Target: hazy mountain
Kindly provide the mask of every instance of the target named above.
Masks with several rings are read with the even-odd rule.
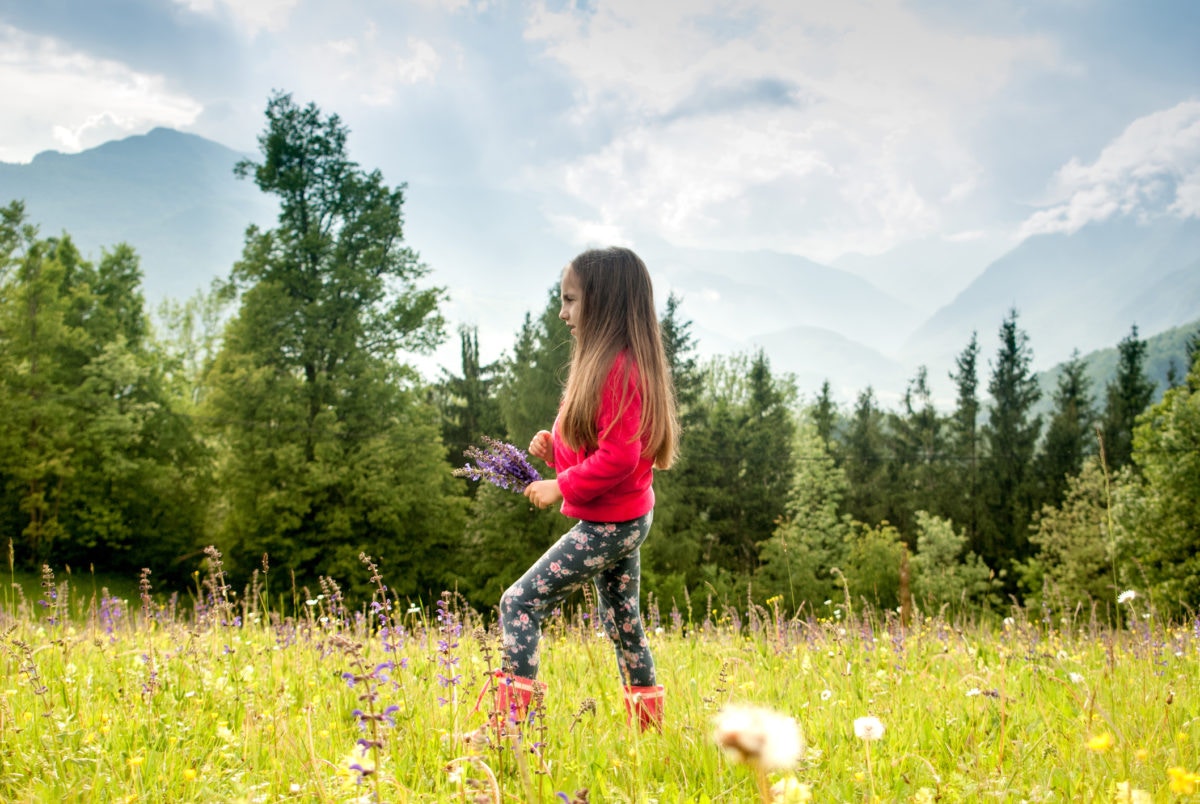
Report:
[[[902,358],[948,366],[969,341],[972,331],[977,331],[984,358],[992,359],[996,352],[998,329],[1010,309],[1017,309],[1019,327],[1028,334],[1035,369],[1045,369],[1066,360],[1076,348],[1082,353],[1113,347],[1137,324],[1143,338],[1196,319],[1200,312],[1200,220],[1183,220],[1163,216],[1145,223],[1126,218],[1092,224],[1071,235],[1057,234],[1031,237],[993,263],[951,302],[916,330],[903,346]]]
[[[1200,336],[1200,316],[1191,321],[1148,337],[1139,329],[1138,337],[1146,343],[1144,370],[1146,375],[1157,387],[1151,402],[1160,402],[1173,373],[1176,383],[1181,383],[1188,372],[1187,357],[1187,345],[1190,339]],[[1088,353],[1081,353],[1085,367],[1084,375],[1089,379],[1092,399],[1097,411],[1103,412],[1107,384],[1115,380],[1119,359],[1119,348],[1115,345]],[[1064,366],[1059,364],[1036,375],[1043,395],[1033,410],[1047,421],[1053,408],[1053,397]],[[1127,330],[1118,341],[1129,335]]]
[[[928,366],[930,383],[943,404],[953,403],[948,373],[975,330],[981,343],[980,379],[986,385],[998,328],[1011,306],[1018,309],[1020,326],[1029,334],[1035,370],[1047,370],[1078,350],[1112,349],[1136,322],[1144,339],[1200,317],[1200,222],[1163,218],[1144,223],[1123,219],[1092,225],[1074,234],[1031,237],[981,270],[955,263],[978,258],[995,245],[927,242],[877,257],[849,256],[832,268],[801,257],[763,251],[723,252],[679,248],[658,240],[637,245],[663,289],[679,294],[703,356],[765,349],[776,370],[796,374],[801,392],[811,396],[827,378],[839,400],[849,402],[869,384],[885,404],[899,397],[918,365]],[[23,198],[30,219],[48,236],[66,231],[90,257],[119,242],[129,242],[141,256],[147,298],[185,297],[228,272],[240,255],[246,225],[274,223],[275,202],[231,171],[243,154],[197,136],[157,129],[76,154],[41,153],[29,165],[0,164],[0,203]],[[520,210],[525,222],[537,209],[530,199],[498,201],[469,213],[448,188],[410,187],[408,219],[425,233],[413,245],[431,255],[432,280],[449,288],[451,326],[491,306],[540,308],[541,296],[528,294],[528,278],[514,285],[515,272],[552,266],[564,244],[547,245],[505,224]],[[944,279],[976,277],[930,318],[910,286],[924,266]],[[450,343],[422,369],[434,377],[443,351],[454,371],[458,343]],[[492,325],[490,344],[505,349],[516,332]],[[464,219],[485,218],[463,238]],[[493,217],[497,225],[480,230]]]
[[[67,232],[86,257],[99,257],[100,249],[126,241],[140,254],[146,295],[151,301],[167,296],[185,298],[217,276],[226,276],[241,253],[244,231],[249,223],[269,224],[275,217],[275,204],[248,180],[239,180],[232,174],[234,163],[247,156],[200,137],[158,127],[146,134],[112,142],[73,155],[44,151],[27,164],[0,164],[0,203],[24,200],[28,219],[47,237]]]

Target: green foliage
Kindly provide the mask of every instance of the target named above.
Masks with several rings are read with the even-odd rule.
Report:
[[[739,586],[746,583],[759,564],[760,544],[770,538],[783,512],[791,480],[793,419],[791,409],[796,396],[793,379],[773,377],[767,358],[761,352],[753,357],[741,356],[710,361],[705,367],[703,390],[699,407],[705,416],[696,418],[685,435],[680,461],[673,470],[672,482],[678,484],[671,524],[672,538],[684,539],[699,554],[700,575],[688,580],[711,583],[720,593],[730,592],[741,597]]]
[[[559,318],[559,289],[557,284],[549,289],[546,305],[536,321],[527,313],[512,352],[502,362],[502,373],[497,385],[497,399],[504,425],[510,439],[519,446],[526,446],[537,431],[550,428],[556,416],[570,357],[570,334]]]
[[[166,387],[163,366],[148,338],[148,323],[144,314],[137,255],[125,244],[103,253],[97,266],[83,260],[68,236],[40,240],[35,229],[26,225],[20,204],[4,209],[0,282],[0,492],[0,516],[8,533],[20,536],[20,562],[28,567],[52,561],[83,565],[96,562],[113,571],[151,565],[169,570],[191,549],[203,516],[200,490],[205,454],[189,422],[178,411]]]
[[[846,588],[852,599],[865,601],[871,607],[888,610],[897,609],[900,605],[900,583],[901,569],[907,549],[896,528],[885,522],[875,526],[853,521],[848,538],[848,548],[845,567],[839,568],[845,579]]]
[[[1028,553],[1028,526],[1033,513],[1033,497],[1032,466],[1041,426],[1040,417],[1030,415],[1041,394],[1030,368],[1032,357],[1027,334],[1019,328],[1017,311],[1013,308],[1002,323],[999,334],[1000,344],[988,388],[991,399],[988,420],[980,432],[985,446],[981,469],[984,480],[984,502],[988,516],[981,529],[979,543],[973,547],[987,565],[1003,573],[1014,563],[1026,558]]]
[[[1044,439],[1035,462],[1035,471],[1040,487],[1040,498],[1051,505],[1057,505],[1064,495],[1070,477],[1079,475],[1086,457],[1096,452],[1096,438],[1094,428],[1096,415],[1091,395],[1090,382],[1086,373],[1086,364],[1076,350],[1059,375],[1054,396],[1054,407]]]
[[[992,572],[979,557],[967,549],[968,541],[965,531],[956,530],[953,522],[918,510],[916,517],[918,525],[917,550],[910,563],[912,576],[912,595],[917,604],[929,613],[940,612],[945,608],[958,613],[998,606],[999,585]]]
[[[978,360],[980,349],[976,332],[972,332],[970,342],[955,359],[956,371],[949,373],[956,386],[956,399],[955,408],[947,423],[947,438],[950,458],[956,467],[944,480],[943,493],[944,504],[935,510],[960,525],[965,531],[970,545],[977,546],[981,543],[980,533],[984,516],[980,460],[982,451],[979,420],[980,414]]]
[[[1137,417],[1148,407],[1152,399],[1155,387],[1145,374],[1146,342],[1138,337],[1136,324],[1128,336],[1118,344],[1119,359],[1115,378],[1106,386],[1103,422],[1103,447],[1106,464],[1115,472],[1131,462],[1133,433]]]
[[[1133,458],[1141,479],[1129,490],[1122,520],[1132,534],[1131,557],[1145,577],[1161,606],[1177,610],[1186,607],[1193,612],[1200,607],[1200,360],[1196,360],[1185,384],[1167,392],[1159,403],[1146,412],[1135,429]]]
[[[280,200],[278,227],[267,231],[249,229],[242,260],[234,267],[231,280],[241,291],[239,310],[226,327],[223,347],[208,376],[204,411],[216,424],[218,486],[223,507],[214,511],[214,528],[233,568],[247,574],[265,555],[307,580],[355,566],[360,551],[389,561],[401,578],[394,589],[408,595],[427,594],[445,578],[466,510],[460,486],[448,476],[437,413],[415,387],[413,371],[395,361],[399,351],[426,351],[442,338],[441,289],[419,286],[428,270],[403,243],[403,188],[387,188],[378,171],[366,173],[348,158],[345,149],[347,131],[335,114],[325,118],[313,104],[302,108],[280,93],[268,102],[259,164],[240,162],[237,172]]]
[[[794,473],[787,499],[786,515],[762,547],[761,556],[762,562],[755,577],[755,589],[760,599],[781,595],[789,611],[799,611],[806,604],[809,611],[818,611],[823,602],[836,596],[839,583],[830,570],[847,565],[851,521],[839,512],[847,489],[846,473],[837,466],[820,432],[816,418],[811,411],[799,421],[793,447]]]
[[[837,452],[839,462],[844,468],[848,482],[845,511],[858,521],[873,522],[883,521],[889,515],[890,498],[887,480],[888,462],[886,435],[886,416],[879,407],[872,388],[868,387],[859,394],[848,423],[846,435]]]
[[[1119,545],[1125,538],[1118,527],[1113,531],[1120,516],[1110,511],[1110,501],[1114,495],[1100,460],[1093,458],[1086,461],[1080,475],[1069,479],[1066,493],[1061,505],[1044,507],[1036,519],[1031,541],[1038,551],[1020,570],[1031,601],[1048,599],[1065,608],[1098,604],[1102,612],[1111,617],[1121,581],[1117,566]]]
[[[441,381],[434,389],[438,407],[442,414],[442,438],[450,453],[451,463],[461,465],[460,457],[468,447],[479,444],[483,435],[503,441],[507,439],[494,390],[499,370],[498,364],[481,365],[479,358],[478,332],[476,328],[461,327],[459,331],[461,348],[461,375],[453,375],[446,371]]]

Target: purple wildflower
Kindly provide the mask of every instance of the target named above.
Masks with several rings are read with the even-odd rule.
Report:
[[[482,438],[485,448],[470,446],[463,454],[473,460],[475,465],[469,464],[452,471],[455,476],[464,477],[474,480],[485,480],[500,488],[522,493],[530,483],[541,479],[540,473],[528,462],[523,451],[510,444],[486,436]]]

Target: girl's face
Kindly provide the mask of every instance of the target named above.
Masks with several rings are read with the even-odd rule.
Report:
[[[581,322],[581,285],[577,274],[569,264],[563,271],[560,288],[561,298],[561,306],[559,318],[565,322],[572,335],[576,335]]]

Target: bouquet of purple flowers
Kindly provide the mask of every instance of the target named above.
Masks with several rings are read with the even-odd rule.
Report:
[[[524,452],[512,445],[483,435],[484,448],[472,446],[464,451],[464,455],[473,460],[475,465],[469,464],[452,471],[455,476],[464,477],[474,480],[485,480],[500,488],[522,493],[529,484],[542,478],[536,469],[529,463]]]

